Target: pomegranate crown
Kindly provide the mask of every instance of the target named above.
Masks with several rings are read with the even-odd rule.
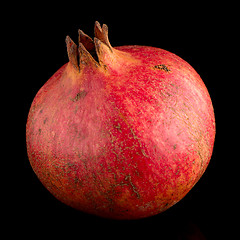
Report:
[[[78,33],[79,37],[78,38],[78,46],[74,43],[72,39],[68,36],[66,38],[67,51],[68,55],[69,61],[75,69],[79,72],[80,72],[81,67],[89,63],[93,63],[97,66],[104,66],[102,59],[103,52],[109,51],[113,53],[113,49],[109,41],[108,36],[108,28],[106,24],[105,24],[101,27],[100,23],[96,20],[94,27],[94,36],[95,34],[94,40],[86,34],[81,30],[79,28]]]

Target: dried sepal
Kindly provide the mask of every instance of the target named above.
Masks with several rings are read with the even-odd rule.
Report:
[[[68,35],[66,38],[67,51],[69,60],[69,61],[76,70],[79,71],[80,69],[79,70],[78,57],[78,48],[77,46]]]
[[[95,48],[94,42],[91,37],[90,37],[81,30],[79,28],[78,32],[79,36],[79,43],[82,43],[86,49],[86,50],[90,52],[94,50]]]
[[[97,20],[95,23],[94,30],[95,38],[99,39],[101,41],[109,47],[111,51],[112,48],[108,38],[108,28],[106,24],[103,24],[102,28],[100,24]]]
[[[96,66],[98,66],[99,65],[97,61],[96,60],[92,55],[85,47],[80,41],[79,44],[79,49],[78,47],[79,55],[79,62],[80,72],[81,70],[85,65],[89,65],[92,64]]]

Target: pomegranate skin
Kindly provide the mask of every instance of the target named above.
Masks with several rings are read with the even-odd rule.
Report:
[[[68,56],[70,61],[59,69],[44,85],[35,96],[29,112],[26,129],[27,149],[30,163],[34,171],[44,186],[60,201],[74,208],[91,214],[114,219],[137,219],[152,216],[164,211],[179,201],[188,193],[201,177],[209,164],[213,149],[215,134],[215,121],[213,108],[209,94],[201,78],[189,64],[174,54],[162,49],[144,46],[124,46],[112,48],[108,40],[106,24],[101,27],[96,21],[95,28],[95,37],[94,41],[80,30],[79,48],[67,37]]]

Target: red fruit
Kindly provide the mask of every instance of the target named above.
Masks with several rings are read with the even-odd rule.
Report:
[[[33,170],[46,188],[60,201],[79,210],[104,217],[118,219],[136,219],[151,216],[164,211],[176,203],[184,197],[202,176],[209,163],[212,153],[215,135],[215,122],[213,108],[209,94],[200,77],[190,65],[179,57],[165,50],[157,48],[144,46],[123,46],[114,48],[109,44],[107,26],[96,22],[94,41],[88,36],[79,30],[79,47],[68,37],[66,38],[69,62],[62,67],[47,81],[34,98],[29,114],[27,124],[27,147],[29,159]]]

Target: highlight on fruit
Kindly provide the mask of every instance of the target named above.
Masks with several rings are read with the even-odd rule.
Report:
[[[94,28],[94,35],[93,39],[80,30],[77,44],[68,36],[66,37],[67,51],[69,62],[64,65],[43,85],[34,98],[28,116],[26,128],[26,138],[28,157],[33,170],[44,186],[60,201],[74,208],[87,213],[111,219],[137,219],[156,215],[166,210],[178,202],[194,187],[205,171],[210,161],[214,145],[215,131],[215,120],[213,106],[207,89],[197,72],[185,61],[173,53],[156,47],[131,45],[112,47],[109,41],[107,25],[96,22]]]

